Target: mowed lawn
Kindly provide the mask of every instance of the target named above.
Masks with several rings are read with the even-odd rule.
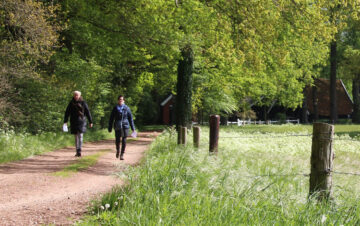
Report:
[[[131,169],[120,175],[129,182],[126,187],[116,189],[93,204],[93,214],[85,219],[80,225],[96,224],[107,225],[242,225],[296,225],[300,224],[313,225],[327,224],[334,225],[353,225],[360,224],[360,152],[360,125],[336,125],[333,146],[335,152],[332,197],[329,203],[319,203],[309,197],[309,183],[312,125],[254,125],[240,127],[234,126],[220,127],[219,150],[217,155],[209,155],[209,128],[202,127],[200,149],[192,148],[192,133],[189,134],[189,143],[185,146],[176,144],[176,134],[172,129],[157,138],[148,153],[141,167]]]

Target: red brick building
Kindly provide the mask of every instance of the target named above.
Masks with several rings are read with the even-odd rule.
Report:
[[[317,102],[318,114],[319,116],[330,117],[330,79],[319,78],[314,81],[314,85],[318,88],[315,95],[313,91],[313,87],[306,87],[307,107],[310,114],[314,114],[314,97],[317,96]],[[353,110],[353,103],[343,83],[340,79],[336,81],[336,88],[337,108],[337,112],[339,116],[344,116],[351,115]]]
[[[160,107],[161,105],[162,123],[167,125],[171,125],[175,123],[174,118],[174,102],[175,96],[171,94],[162,102],[161,101]]]

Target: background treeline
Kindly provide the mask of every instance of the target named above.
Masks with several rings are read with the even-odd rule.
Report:
[[[159,104],[168,94],[176,92],[177,68],[183,48],[190,48],[194,55],[192,98],[192,109],[194,114],[224,113],[233,111],[246,112],[249,108],[247,99],[257,100],[260,105],[269,105],[275,98],[284,106],[294,108],[301,105],[303,97],[302,92],[305,85],[312,83],[314,77],[329,76],[331,43],[337,42],[340,75],[356,82],[360,74],[358,66],[359,50],[358,34],[359,28],[357,1],[310,1],[266,0],[254,1],[194,0],[154,1],[112,0],[2,0],[0,4],[0,127],[4,130],[12,129],[34,133],[59,130],[63,119],[63,112],[74,90],[80,90],[88,103],[96,126],[105,128],[111,108],[119,94],[125,94],[127,103],[135,115],[137,124],[156,123],[159,119]]]

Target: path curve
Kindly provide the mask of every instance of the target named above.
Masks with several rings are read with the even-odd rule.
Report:
[[[76,161],[74,147],[69,147],[50,152],[11,163],[0,165],[0,225],[36,225],[41,224],[70,225],[81,218],[86,212],[89,205],[89,201],[100,196],[104,193],[110,191],[112,187],[124,184],[114,173],[119,172],[129,166],[137,165],[140,161],[144,153],[156,136],[160,134],[159,132],[140,132],[137,139],[132,141],[128,142],[124,161],[115,158],[115,147],[114,140],[105,140],[103,141],[84,143],[82,154],[83,156],[95,154],[101,150],[110,149],[112,150],[102,155],[97,164],[87,169],[66,178],[51,175],[51,173],[61,170],[66,166],[70,165]]]

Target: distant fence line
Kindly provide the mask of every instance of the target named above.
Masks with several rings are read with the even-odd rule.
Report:
[[[247,120],[243,120],[237,119],[237,121],[226,121],[226,125],[235,125],[239,126],[248,125],[252,125],[250,124],[256,125],[275,124],[283,124],[287,123],[300,124],[300,119],[288,120],[253,120],[249,119]],[[197,122],[193,121],[191,125],[195,126],[199,124],[203,125],[207,125],[210,123],[208,122]]]
[[[251,119],[247,120],[243,120],[237,119],[237,121],[227,121],[227,125],[231,125],[235,124],[239,126],[254,124],[254,125],[259,124],[257,125],[266,124],[274,124],[289,123],[300,124],[300,120],[299,119],[293,120],[278,120],[276,121],[272,120],[260,121],[262,120],[256,121],[257,120],[252,121]]]

